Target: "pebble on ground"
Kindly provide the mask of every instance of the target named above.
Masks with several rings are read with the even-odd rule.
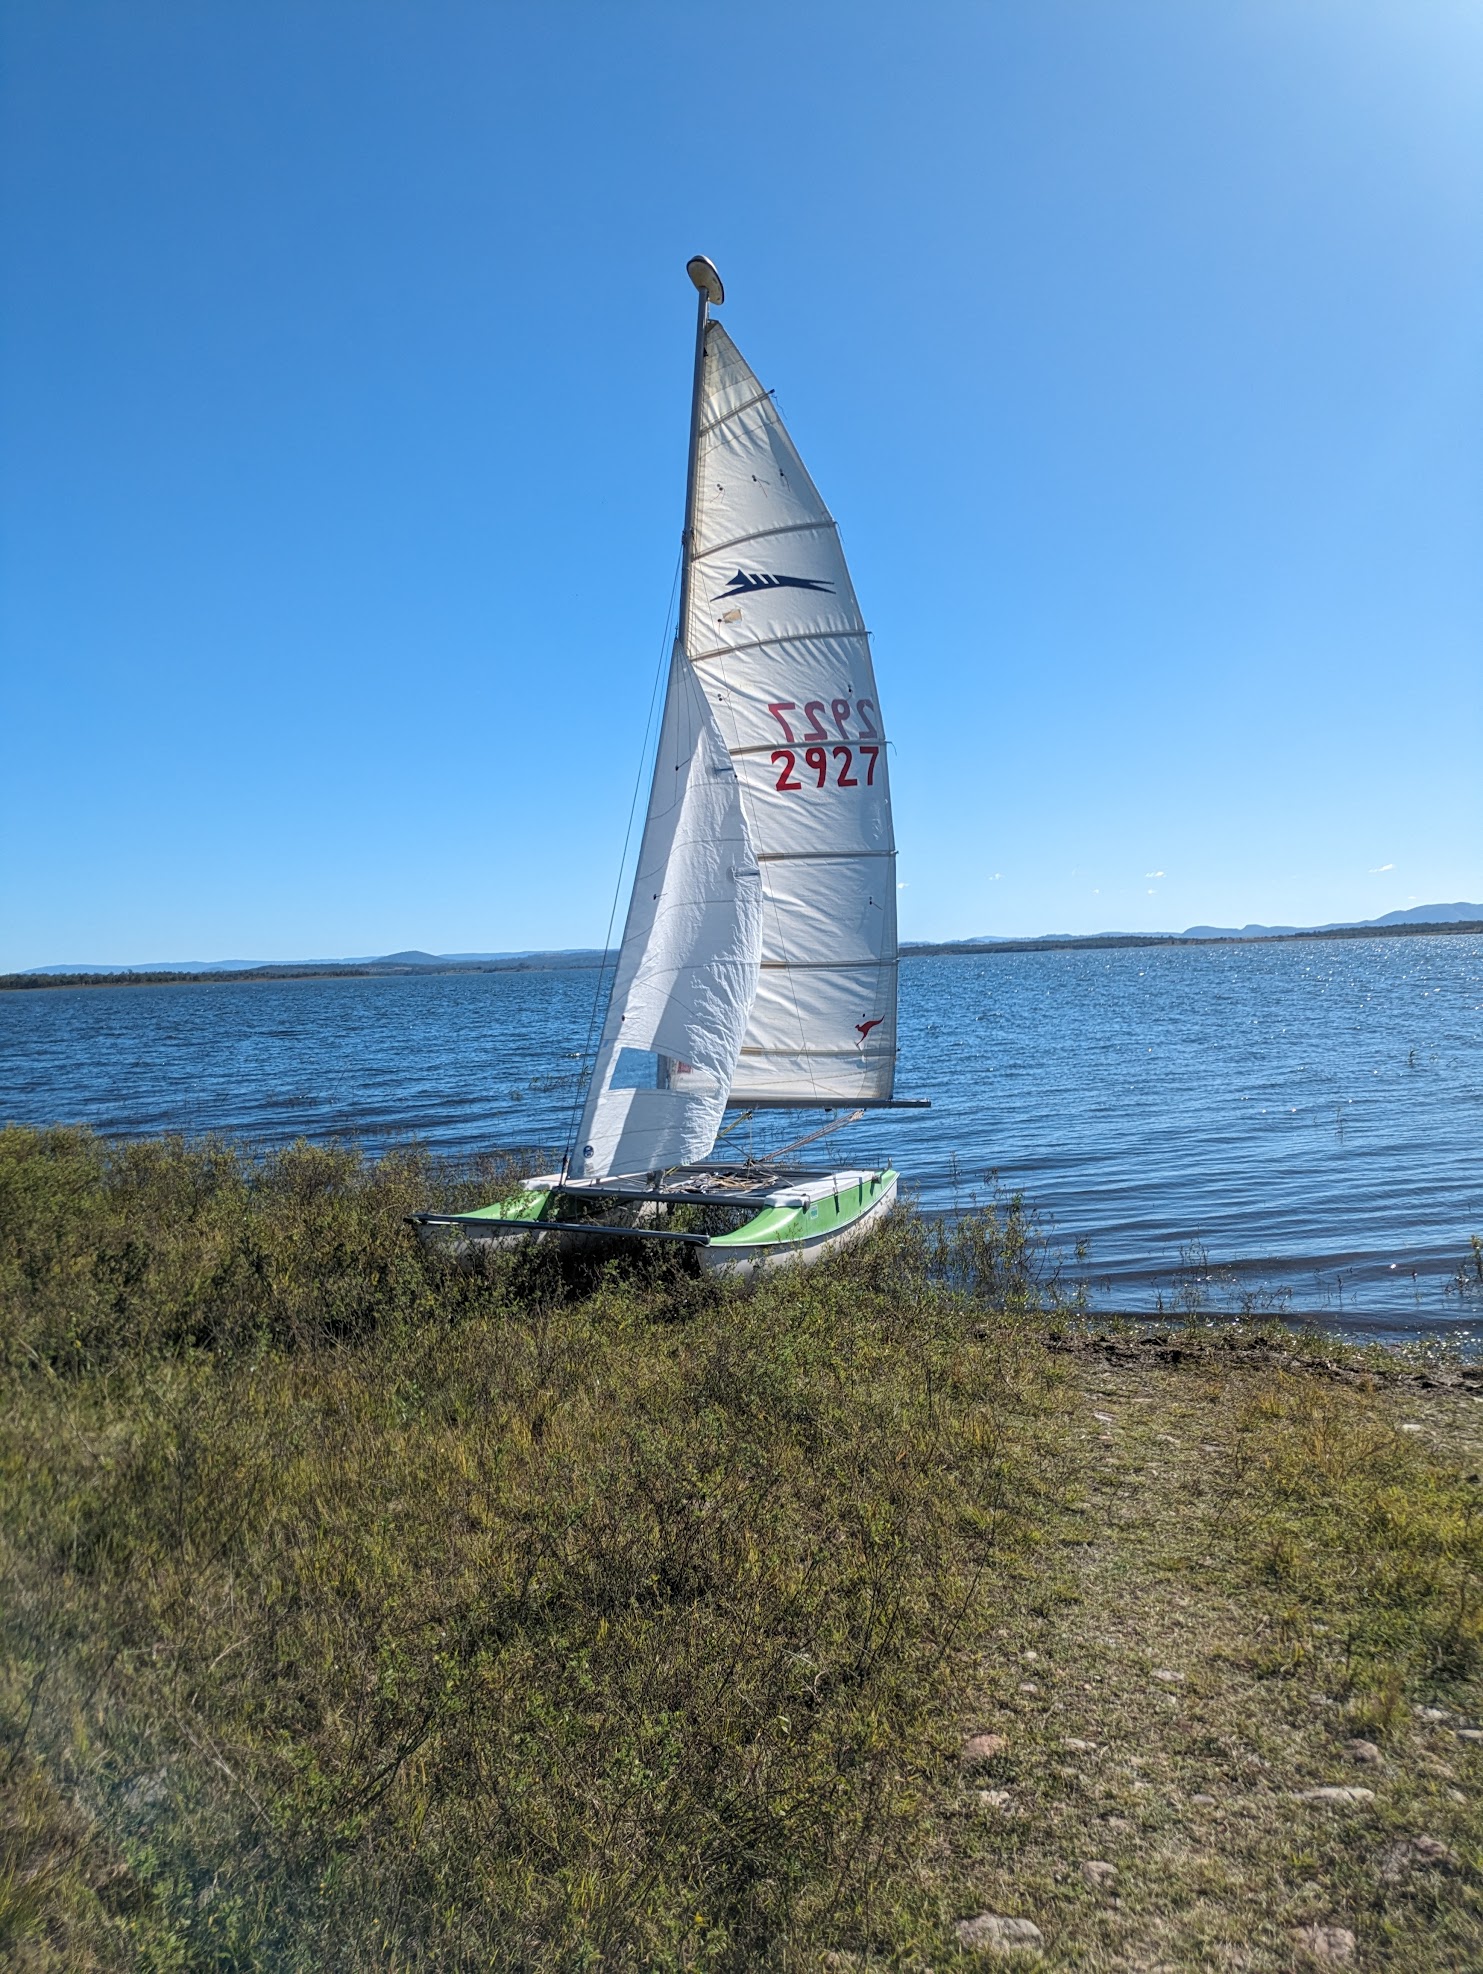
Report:
[[[1342,1963],[1352,1960],[1357,1944],[1355,1933],[1343,1927],[1320,1924],[1315,1924],[1294,1929],[1292,1935],[1295,1944],[1321,1963]]]
[[[960,1946],[1001,1954],[1028,1953],[1038,1956],[1043,1946],[1043,1936],[1038,1926],[1028,1919],[982,1913],[956,1922],[955,1930]]]
[[[969,1736],[963,1743],[962,1758],[969,1766],[990,1762],[1004,1752],[1007,1744],[1004,1735],[990,1732],[982,1732]]]

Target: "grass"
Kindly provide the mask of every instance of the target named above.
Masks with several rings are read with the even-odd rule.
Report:
[[[351,1154],[298,1147],[256,1164],[221,1146],[106,1146],[79,1133],[7,1133],[1,1146],[8,1430],[0,1485],[9,1658],[11,1947],[37,1965],[398,1966],[764,1965],[848,1940],[900,1940],[916,1921],[957,1665],[1002,1583],[1026,1575],[1058,1500],[1063,1369],[1016,1326],[985,1349],[965,1301],[932,1289],[923,1228],[908,1220],[849,1264],[737,1297],[666,1266],[570,1285],[549,1250],[472,1271],[418,1245],[402,1222],[410,1208],[491,1189],[490,1174],[456,1180],[416,1157],[366,1167]],[[969,1267],[998,1263],[986,1224]]]
[[[1032,1219],[1012,1200],[943,1231],[904,1213],[852,1254],[741,1294],[689,1273],[673,1254],[574,1276],[548,1247],[470,1267],[411,1238],[406,1212],[496,1197],[512,1175],[298,1146],[260,1160],[219,1144],[108,1145],[84,1132],[0,1133],[0,1641],[0,1958],[20,1968],[926,1968],[969,1963],[954,1922],[981,1911],[1033,1919],[1052,1967],[1291,1968],[1304,1925],[1347,1927],[1361,1968],[1483,1966],[1483,1753],[1458,1734],[1479,1716],[1483,1429],[1469,1376],[1360,1359],[1253,1327],[1100,1337],[1058,1299]],[[1336,1807],[1298,1799],[1320,1785],[1363,1784],[1373,1799]],[[1347,1746],[1363,1734],[1381,1758],[1358,1767]]]

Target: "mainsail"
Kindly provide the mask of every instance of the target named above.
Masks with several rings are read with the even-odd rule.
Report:
[[[743,809],[763,876],[763,942],[759,985],[732,1086],[732,1103],[847,1104],[891,1099],[896,1051],[896,891],[886,743],[868,640],[834,523],[767,393],[719,323],[707,325],[700,409],[689,614],[681,633],[738,771]]]
[[[834,1106],[891,1100],[896,1049],[895,867],[885,739],[867,636],[834,525],[772,402],[723,329],[701,310],[682,607],[634,892],[572,1169],[578,1179],[658,1171],[708,1155],[726,1105]]]

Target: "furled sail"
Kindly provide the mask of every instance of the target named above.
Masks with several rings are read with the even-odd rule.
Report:
[[[684,643],[737,770],[742,808],[761,873],[761,962],[757,989],[732,1083],[731,1102],[838,1105],[891,1099],[896,1051],[896,929],[895,856],[885,738],[868,639],[833,522],[773,404],[723,328],[712,320],[706,329],[697,429],[696,498]]]
[[[613,989],[579,1133],[572,1176],[590,1179],[655,1171],[704,1158],[714,1145],[757,986],[761,942],[761,881],[741,804],[738,776],[694,669],[678,643],[671,666],[646,823]]]

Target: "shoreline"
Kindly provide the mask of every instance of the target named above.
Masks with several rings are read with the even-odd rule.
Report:
[[[0,974],[0,993],[44,989],[153,985],[223,984],[316,979],[398,978],[515,972],[598,971],[611,963],[617,954],[566,959],[555,953],[510,961],[404,965],[328,965],[269,963],[253,968],[186,971],[124,969],[93,973],[27,972]],[[1197,937],[1169,934],[1127,934],[937,942],[908,942],[898,949],[901,960],[941,957],[984,957],[1031,952],[1211,947],[1245,948],[1319,941],[1483,934],[1483,920],[1433,922],[1382,927],[1366,926],[1243,936]]]

